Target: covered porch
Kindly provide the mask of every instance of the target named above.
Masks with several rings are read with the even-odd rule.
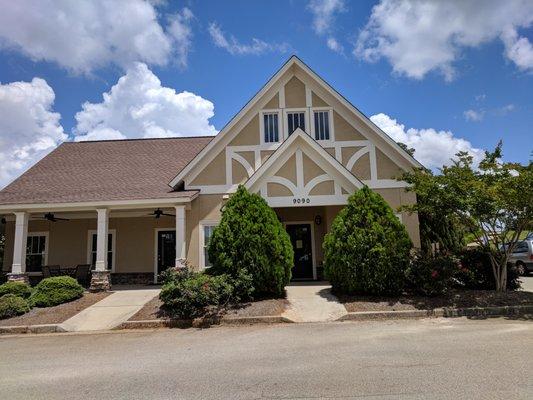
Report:
[[[184,265],[186,257],[186,210],[190,208],[190,202],[194,197],[174,199],[119,202],[110,202],[94,205],[73,204],[67,205],[41,205],[21,207],[15,210],[8,210],[4,205],[0,213],[3,217],[6,235],[5,252],[2,272],[7,275],[8,280],[37,281],[43,278],[43,266],[46,275],[50,269],[71,272],[81,265],[90,265],[90,291],[109,290],[112,284],[144,284],[157,282],[157,275],[167,267]]]

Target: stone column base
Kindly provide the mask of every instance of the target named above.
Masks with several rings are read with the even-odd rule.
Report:
[[[101,271],[93,270],[91,274],[91,281],[89,289],[90,292],[94,292],[109,291],[111,288],[110,271]]]
[[[27,274],[25,273],[8,273],[7,276],[8,281],[17,282],[23,282],[29,284],[29,279]]]

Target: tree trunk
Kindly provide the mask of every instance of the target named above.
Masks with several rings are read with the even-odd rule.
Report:
[[[506,291],[506,277],[507,273],[506,268],[501,266],[491,253],[490,258],[491,264],[495,280],[495,287],[497,292],[502,292]]]

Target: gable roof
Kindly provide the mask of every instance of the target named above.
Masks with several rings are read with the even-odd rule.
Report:
[[[176,170],[181,170],[203,148],[213,139],[209,137],[191,137],[156,139],[144,139],[80,142],[65,142],[36,164],[0,192],[0,204],[70,203],[74,202],[179,198],[193,195],[198,191],[174,191],[168,187],[168,182],[174,175]]]
[[[211,154],[211,150],[221,141],[225,138],[226,134],[260,101],[267,91],[279,81],[282,76],[294,66],[298,66],[304,71],[323,88],[330,93],[346,107],[355,114],[376,134],[391,146],[391,147],[401,158],[406,160],[408,164],[416,168],[424,167],[415,158],[401,147],[389,136],[344,97],[339,93],[300,59],[293,54],[289,59],[246,104],[214,138],[204,149],[200,152],[169,182],[169,186],[176,187],[193,168],[210,153],[213,157],[217,154]]]
[[[365,185],[349,171],[336,159],[330,154],[312,138],[300,128],[297,128],[288,139],[283,142],[276,150],[245,183],[245,187],[253,192],[260,189],[263,180],[262,178],[266,176],[271,172],[275,173],[278,170],[274,167],[279,160],[287,161],[286,159],[294,154],[297,149],[305,150],[304,153],[325,170],[332,179],[340,178],[346,186],[352,186],[345,189],[359,189]]]

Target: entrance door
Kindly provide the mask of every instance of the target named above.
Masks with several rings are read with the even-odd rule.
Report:
[[[166,269],[175,265],[176,249],[176,233],[173,229],[168,231],[157,231],[157,267],[158,275]]]
[[[287,224],[286,229],[290,237],[294,252],[294,266],[292,270],[292,279],[313,279],[313,265],[311,224]]]

